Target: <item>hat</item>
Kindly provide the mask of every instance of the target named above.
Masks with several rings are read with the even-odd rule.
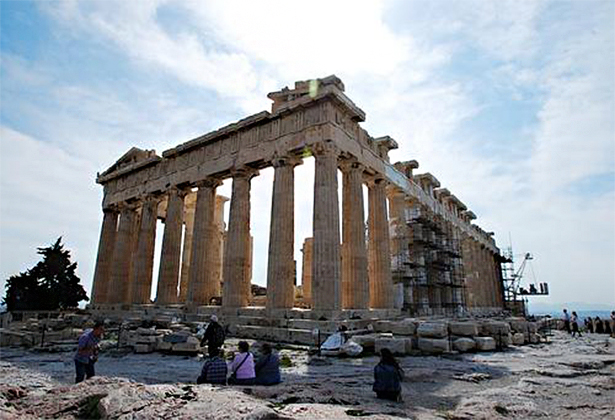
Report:
[[[210,320],[213,322],[218,322],[218,317],[214,314],[215,315],[211,315]]]

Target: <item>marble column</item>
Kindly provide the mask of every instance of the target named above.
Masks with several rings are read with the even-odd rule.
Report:
[[[369,291],[368,268],[364,216],[363,183],[363,166],[355,161],[344,161],[341,166],[343,175],[342,234],[342,305],[344,309],[367,309],[369,305]]]
[[[212,297],[219,295],[219,280],[215,275],[215,266],[217,262],[213,254],[214,243],[217,239],[215,219],[216,188],[221,184],[221,180],[209,178],[199,182],[196,203],[189,276],[187,297],[186,302],[191,305],[207,305]]]
[[[188,294],[189,279],[190,267],[192,255],[192,251],[194,228],[195,213],[196,197],[197,193],[189,193],[184,200],[184,233],[182,257],[180,276],[180,283],[178,299],[178,303],[186,303]]]
[[[410,308],[414,306],[414,296],[413,289],[406,280],[409,274],[408,269],[410,262],[410,253],[411,233],[406,218],[406,213],[407,199],[405,193],[396,187],[391,185],[387,190],[389,200],[390,230],[391,235],[390,240],[391,254],[392,276],[394,284],[403,283],[403,295],[398,297],[401,302],[401,307]]]
[[[131,266],[134,224],[137,217],[136,207],[122,203],[124,204],[119,205],[120,213],[120,219],[113,252],[111,271],[111,280],[110,287],[108,291],[108,302],[116,304],[125,303],[130,303],[124,299],[128,296],[130,288]]]
[[[306,238],[303,244],[302,253],[303,253],[302,268],[302,281],[303,301],[312,307],[312,270],[313,248],[313,238]]]
[[[118,212],[112,208],[103,209],[103,219],[99,243],[95,272],[93,280],[92,293],[92,303],[97,304],[103,304],[108,302],[108,292],[110,288],[111,276],[111,270],[113,253],[116,237],[118,218]]]
[[[316,143],[312,150],[315,158],[313,225],[312,294],[314,310],[341,310],[341,267],[338,190],[337,163],[339,151],[330,143]]]
[[[178,284],[179,278],[184,208],[184,199],[186,191],[173,186],[168,193],[168,197],[167,210],[164,225],[164,231],[160,263],[156,303],[158,305],[165,305],[177,303],[178,299]]]
[[[393,295],[390,251],[388,217],[387,212],[386,181],[381,178],[375,178],[368,183],[370,199],[369,200],[370,223],[369,230],[369,239],[370,277],[369,281],[370,287],[370,306],[373,308],[392,308],[393,304]]]
[[[131,296],[132,303],[137,304],[143,304],[150,303],[150,299],[154,258],[156,227],[159,201],[157,197],[147,197],[143,203],[140,224],[138,232],[137,246],[134,261],[132,281],[133,285]]]
[[[294,157],[273,158],[272,163],[275,169],[274,175],[272,201],[269,244],[267,279],[267,309],[289,309],[293,307],[294,301],[294,176],[294,167],[302,161]]]
[[[223,275],[224,281],[224,287],[222,301],[224,307],[233,308],[244,307],[248,305],[251,293],[251,287],[249,275],[250,263],[250,179],[257,175],[258,171],[249,168],[235,169],[232,174],[233,180],[229,219],[229,226],[225,246]]]

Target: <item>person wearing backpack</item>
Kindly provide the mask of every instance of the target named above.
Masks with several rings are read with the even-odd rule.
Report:
[[[216,315],[211,315],[210,322],[206,329],[203,337],[201,341],[201,346],[202,348],[206,343],[209,351],[210,348],[215,348],[219,349],[223,346],[225,339],[225,335],[224,328],[218,323],[218,319]]]
[[[231,373],[228,381],[229,385],[255,385],[255,367],[253,354],[249,352],[249,344],[245,341],[240,341],[238,344],[239,354],[235,355],[233,361],[229,364],[228,369]]]

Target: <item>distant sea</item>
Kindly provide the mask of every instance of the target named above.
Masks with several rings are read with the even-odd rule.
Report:
[[[589,310],[585,311],[581,310],[576,310],[573,308],[568,308],[570,315],[574,309],[577,313],[578,317],[583,320],[588,317],[594,318],[597,316],[603,319],[610,319],[610,311],[606,310]],[[530,311],[530,314],[535,316],[546,315],[550,315],[554,318],[563,318],[563,311]]]

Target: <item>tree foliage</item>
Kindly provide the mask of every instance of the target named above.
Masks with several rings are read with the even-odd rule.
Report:
[[[6,283],[6,293],[4,300],[8,310],[51,310],[77,307],[80,301],[88,300],[86,292],[80,283],[80,279],[74,274],[78,264],[70,261],[70,251],[65,250],[60,237],[53,245],[43,248],[37,248],[37,253],[43,257],[34,267],[16,275],[11,276]]]

